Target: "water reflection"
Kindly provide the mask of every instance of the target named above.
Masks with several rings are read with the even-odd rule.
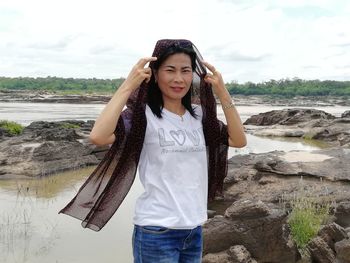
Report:
[[[132,225],[131,221],[134,208],[134,199],[142,192],[142,187],[137,179],[125,201],[107,225],[99,233],[81,227],[78,220],[62,214],[58,215],[58,211],[74,196],[86,178],[95,167],[89,167],[80,170],[68,172],[40,179],[18,180],[0,180],[0,201],[1,205],[0,228],[0,246],[1,262],[31,262],[35,263],[58,262],[131,262],[131,239]]]
[[[327,144],[323,142],[314,140],[304,140],[299,138],[269,137],[263,137],[247,134],[247,146],[241,149],[233,148],[229,148],[228,158],[230,158],[235,155],[240,154],[258,153],[262,153],[274,151],[284,151],[286,152],[296,150],[313,151],[322,148],[328,148]]]

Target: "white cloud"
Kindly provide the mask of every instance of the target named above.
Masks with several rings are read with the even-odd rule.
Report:
[[[215,65],[223,74],[226,81],[236,80],[239,82],[298,77],[309,79],[350,79],[349,69],[350,19],[350,3],[345,0],[340,1],[320,0],[287,0],[283,1],[263,0],[227,0],[163,1],[159,0],[143,1],[113,1],[105,0],[93,1],[73,0],[48,1],[40,0],[3,0],[0,4],[0,16],[1,20],[0,33],[0,76],[45,76],[113,78],[125,76],[140,57],[151,55],[155,42],[162,38],[187,38],[192,40],[200,50],[205,59]]]

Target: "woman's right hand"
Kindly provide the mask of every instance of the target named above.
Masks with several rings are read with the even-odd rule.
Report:
[[[145,79],[147,83],[151,80],[152,71],[150,67],[145,68],[146,64],[152,61],[156,61],[158,57],[146,57],[141,59],[140,59],[137,64],[133,67],[128,76],[124,82],[123,85],[127,86],[132,91],[136,90],[141,84]]]

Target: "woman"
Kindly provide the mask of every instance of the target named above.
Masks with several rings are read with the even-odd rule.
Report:
[[[141,59],[133,68],[126,79],[106,106],[96,121],[90,135],[91,142],[98,145],[112,144],[111,148],[99,165],[81,188],[76,196],[61,212],[81,219],[83,226],[97,231],[101,229],[117,209],[129,190],[134,180],[136,169],[139,169],[140,179],[145,189],[144,193],[137,199],[134,218],[133,247],[134,262],[201,262],[202,248],[202,225],[207,219],[207,200],[211,200],[222,193],[223,180],[227,172],[227,147],[245,147],[246,140],[240,117],[224,84],[221,74],[209,63],[202,61],[200,54],[193,44],[187,40],[172,40],[166,39],[158,41],[151,57]],[[223,106],[227,126],[216,118],[216,103],[212,90]],[[205,67],[212,72],[207,74]],[[125,104],[128,108],[123,111]]]

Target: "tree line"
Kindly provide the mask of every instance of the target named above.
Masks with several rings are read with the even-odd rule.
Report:
[[[288,97],[295,96],[350,96],[350,81],[320,80],[304,80],[297,78],[292,79],[270,80],[265,82],[257,83],[247,82],[243,84],[239,84],[234,82],[227,84],[227,87],[231,94],[256,95],[279,95]]]
[[[289,79],[272,80],[258,83],[248,82],[241,84],[233,81],[225,84],[231,95],[276,95],[288,97],[297,96],[350,96],[350,81],[320,80],[304,80],[297,78]],[[49,76],[44,78],[16,77],[17,78],[0,77],[0,89],[23,90],[32,90],[72,94],[93,93],[113,93],[123,82],[125,78],[109,79],[100,79],[92,78],[88,79],[78,78],[62,78]]]
[[[121,85],[125,78],[111,79],[100,79],[92,78],[88,79],[80,78],[65,78],[53,77],[49,76],[44,78],[40,77],[35,78],[27,77],[18,77],[14,78],[4,77],[0,77],[0,89],[17,90],[25,90],[44,91],[62,93],[73,94],[80,93],[112,93]]]

